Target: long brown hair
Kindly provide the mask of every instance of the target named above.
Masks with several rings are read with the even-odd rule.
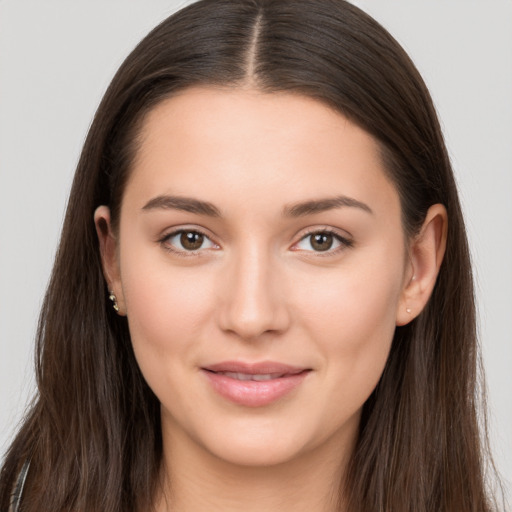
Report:
[[[387,172],[399,191],[405,234],[416,234],[431,204],[444,203],[449,219],[447,252],[433,294],[425,310],[411,324],[397,328],[386,368],[375,390],[364,406],[359,436],[344,489],[350,512],[482,512],[491,510],[484,482],[484,464],[477,409],[478,359],[472,277],[468,247],[455,183],[438,121],[429,93],[412,62],[394,39],[374,20],[344,0],[201,0],[170,17],[151,32],[128,57],[112,81],[94,118],[76,172],[55,265],[41,314],[37,340],[37,397],[6,457],[0,479],[0,510],[5,510],[22,464],[31,461],[22,506],[22,511],[133,511],[150,507],[161,460],[160,410],[158,400],[144,381],[133,355],[126,319],[112,312],[102,271],[92,214],[99,204],[109,205],[116,223],[124,186],[137,145],[137,135],[144,115],[159,102],[182,89],[195,85],[248,86],[267,92],[284,91],[310,96],[332,107],[370,133],[379,142]]]

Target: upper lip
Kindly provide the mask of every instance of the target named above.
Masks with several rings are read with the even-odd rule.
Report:
[[[237,361],[225,361],[202,367],[205,370],[215,372],[225,372],[246,374],[253,375],[277,374],[286,375],[300,373],[310,369],[305,367],[299,367],[272,361],[264,361],[252,363]]]

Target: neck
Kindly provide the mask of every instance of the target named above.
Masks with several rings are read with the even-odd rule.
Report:
[[[244,466],[233,464],[217,457],[196,444],[182,432],[179,436],[175,431],[171,439],[164,438],[164,454],[161,475],[161,491],[156,500],[156,511],[161,512],[202,512],[206,509],[210,512],[230,512],[235,511],[254,512],[264,510],[268,512],[338,512],[342,510],[340,494],[348,459],[353,443],[340,449],[339,439],[327,440],[324,444],[289,461],[274,465],[260,466]]]

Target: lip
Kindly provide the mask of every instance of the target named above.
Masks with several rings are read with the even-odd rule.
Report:
[[[231,402],[248,407],[261,407],[277,401],[290,393],[300,385],[311,371],[311,368],[298,367],[271,361],[266,361],[254,363],[248,363],[237,361],[226,361],[200,368],[215,392]],[[252,377],[259,380],[251,380]]]

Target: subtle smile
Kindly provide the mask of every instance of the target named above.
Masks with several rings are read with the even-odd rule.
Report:
[[[259,407],[271,404],[283,397],[299,386],[312,370],[308,368],[299,368],[272,362],[265,362],[252,364],[230,361],[207,366],[201,369],[212,387],[218,394],[234,403],[248,407]]]

